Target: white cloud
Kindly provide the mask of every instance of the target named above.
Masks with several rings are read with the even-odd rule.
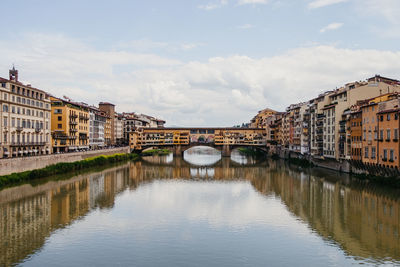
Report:
[[[349,0],[314,0],[308,4],[308,8],[312,9],[319,8],[327,6],[344,2],[346,2]]]
[[[332,23],[328,25],[327,26],[322,28],[320,31],[322,33],[326,32],[327,31],[336,30],[340,28],[345,24],[342,23]]]
[[[268,0],[238,0],[238,4],[240,5],[253,4],[266,4],[270,1]]]
[[[198,8],[206,10],[211,10],[215,9],[220,8],[228,4],[228,0],[220,0],[216,2],[210,3],[203,5],[199,5]]]
[[[256,27],[255,26],[251,24],[243,24],[245,25],[241,25],[236,28],[240,29],[248,29]]]
[[[201,123],[197,126],[230,126],[247,121],[260,109],[266,107],[282,110],[289,104],[307,100],[326,90],[332,89],[347,82],[368,78],[376,73],[396,78],[400,67],[400,52],[371,50],[342,49],[332,46],[315,46],[293,49],[275,56],[255,59],[247,56],[235,55],[224,57],[213,57],[206,61],[194,61],[186,62],[149,53],[128,52],[122,49],[107,50],[94,48],[79,40],[57,35],[30,34],[13,41],[0,40],[0,76],[7,76],[10,65],[14,62],[19,70],[21,79],[58,96],[66,95],[76,100],[96,105],[100,101],[109,101],[115,103],[118,111],[135,111],[155,115],[166,119],[169,125],[183,125],[190,126]]]

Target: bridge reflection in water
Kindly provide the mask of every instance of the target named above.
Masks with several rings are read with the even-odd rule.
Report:
[[[146,160],[127,164],[96,173],[80,175],[64,180],[55,180],[32,187],[28,184],[0,191],[0,262],[6,266],[20,262],[39,251],[55,230],[65,227],[89,214],[93,210],[111,209],[114,205],[116,197],[125,190],[136,190],[141,184],[150,183],[156,179],[168,179],[228,181],[238,180],[247,181],[262,195],[277,197],[281,199],[289,211],[299,219],[307,223],[308,227],[327,240],[336,243],[347,255],[364,259],[400,261],[400,241],[399,237],[400,225],[400,201],[398,192],[366,187],[351,182],[349,177],[344,177],[347,182],[339,182],[343,175],[319,170],[305,172],[281,162],[271,161],[245,165],[223,158],[210,165],[198,166],[179,158],[147,158]]]

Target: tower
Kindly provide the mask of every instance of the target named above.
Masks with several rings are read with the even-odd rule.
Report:
[[[10,71],[9,69],[9,80],[13,81],[18,82],[18,70],[15,69],[14,64],[13,67]]]

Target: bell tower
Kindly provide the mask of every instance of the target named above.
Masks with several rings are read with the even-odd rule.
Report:
[[[10,71],[9,69],[9,80],[16,82],[18,82],[18,70],[16,70],[14,64],[13,67]]]

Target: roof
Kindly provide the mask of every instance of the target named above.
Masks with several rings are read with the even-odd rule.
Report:
[[[11,83],[16,85],[25,87],[27,88],[36,90],[41,92],[47,95],[51,95],[50,94],[40,89],[33,87],[32,86],[27,84],[22,84],[24,83],[14,81],[0,77],[0,82],[6,82]]]
[[[383,114],[396,112],[400,112],[400,108],[392,108],[394,109],[389,109],[378,112],[377,114]]]
[[[109,105],[116,106],[114,104],[107,102],[100,102],[99,105]]]

